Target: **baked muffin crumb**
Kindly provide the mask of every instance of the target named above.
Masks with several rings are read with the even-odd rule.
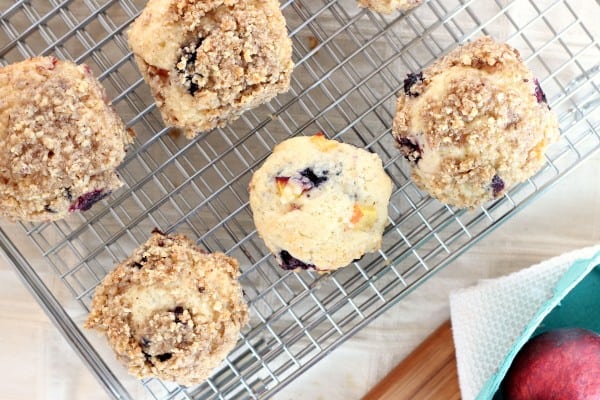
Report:
[[[407,11],[420,5],[424,0],[358,0],[359,7],[368,8],[373,11],[378,12],[384,14],[390,14],[396,11]]]

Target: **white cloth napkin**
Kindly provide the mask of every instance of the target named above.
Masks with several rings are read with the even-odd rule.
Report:
[[[592,257],[600,251],[600,246],[594,246],[565,254],[501,278],[481,281],[478,285],[451,293],[450,298],[451,318],[462,400],[473,400],[478,396],[488,381],[497,371],[504,359],[542,305],[553,296],[553,291],[557,283],[575,261]]]

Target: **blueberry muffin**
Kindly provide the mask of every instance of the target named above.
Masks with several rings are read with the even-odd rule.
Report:
[[[173,234],[166,235],[155,229],[150,239],[106,276],[94,295],[91,311],[85,324],[85,328],[94,328],[104,333],[120,361],[137,377],[156,377],[186,385],[194,385],[205,380],[235,346],[241,327],[247,323],[247,307],[243,300],[241,288],[237,280],[239,267],[236,260],[221,253],[206,254],[183,235]]]
[[[129,43],[141,72],[149,85],[165,123],[183,128],[187,137],[192,138],[199,132],[210,130],[238,118],[244,111],[269,101],[278,94],[288,90],[293,67],[291,41],[288,37],[285,23],[278,0],[150,0],[128,33]]]
[[[0,214],[10,220],[33,221],[48,221],[63,218],[70,212],[89,209],[94,203],[122,185],[115,168],[124,160],[126,146],[131,140],[131,135],[112,108],[103,88],[86,65],[78,66],[68,61],[60,61],[53,57],[38,57],[0,68],[0,160]]]
[[[310,269],[321,271],[330,271],[346,265],[368,252],[376,251],[381,245],[383,231],[387,222],[389,201],[393,185],[383,168],[381,159],[377,155],[350,145],[326,139],[322,133],[311,137],[297,137],[289,139],[277,145],[265,162],[253,175],[249,186],[250,203],[257,232],[262,237],[270,251],[274,253],[282,268],[291,270]]]
[[[545,96],[538,82],[524,64],[517,50],[506,44],[495,43],[490,37],[482,37],[451,52],[421,72],[408,75],[404,82],[404,92],[399,96],[392,131],[400,150],[412,165],[412,178],[417,186],[442,202],[462,208],[474,207],[500,196],[513,185],[527,179],[537,172],[545,163],[544,153],[549,145],[559,138],[558,120],[548,107]]]
[[[406,11],[416,7],[421,4],[424,0],[358,0],[359,7],[369,8],[373,11],[378,12],[384,14],[388,14],[392,13],[396,11]]]

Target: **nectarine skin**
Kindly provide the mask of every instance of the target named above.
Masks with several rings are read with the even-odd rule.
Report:
[[[533,338],[519,351],[506,376],[503,385],[503,390],[506,400],[600,400],[600,335],[588,330],[577,328],[565,328],[545,332]]]

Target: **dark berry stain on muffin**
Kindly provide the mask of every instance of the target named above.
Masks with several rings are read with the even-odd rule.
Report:
[[[353,259],[352,263],[353,262],[357,262],[361,261],[364,257],[364,255],[358,258]]]
[[[57,212],[57,211],[51,208],[49,204],[46,204],[44,207],[44,211],[45,211],[52,214],[56,214]]]
[[[538,103],[542,103],[542,102],[547,104],[547,100],[546,96],[541,87],[539,83],[538,79],[534,79],[535,89],[535,95]]]
[[[65,197],[66,197],[69,202],[72,202],[73,198],[72,193],[70,187],[67,187],[63,188],[63,193]]]
[[[287,270],[291,270],[299,268],[306,270],[311,269],[317,269],[313,264],[307,264],[293,257],[290,253],[283,249],[279,254],[280,258],[280,264],[283,269]]]
[[[109,195],[110,191],[106,192],[102,190],[95,190],[85,194],[78,197],[76,201],[70,205],[69,210],[70,212],[79,211],[86,211],[90,209],[95,203],[103,199]]]
[[[173,311],[174,313],[174,314],[178,315],[183,314],[184,310],[182,306],[176,306]]]
[[[404,91],[407,96],[416,97],[418,97],[419,94],[411,91],[412,87],[417,83],[423,81],[423,76],[422,72],[417,72],[419,73],[409,73],[403,83]]]
[[[317,176],[311,168],[307,168],[301,171],[300,170],[300,174],[303,178],[308,179],[308,180],[313,187],[317,187],[319,186],[328,179],[326,175],[328,171],[323,171],[324,175],[320,176]]]
[[[180,323],[181,321],[179,317],[183,314],[184,310],[182,306],[176,306],[173,310],[172,312],[174,313],[174,320],[176,323]]]
[[[151,233],[155,233],[163,236],[167,236],[168,235],[157,227],[156,227],[152,229]]]
[[[159,361],[163,362],[168,360],[172,358],[172,353],[166,353],[162,354],[156,355],[156,357]]]
[[[496,197],[503,191],[505,187],[505,183],[504,182],[498,175],[494,175],[493,179],[492,177],[491,188],[492,188],[494,197]]]
[[[145,361],[149,364],[153,366],[155,364],[152,361],[152,356],[146,352],[142,351],[143,356],[144,354]]]
[[[284,176],[276,176],[275,179],[277,185],[280,191],[284,187],[291,181],[295,184],[301,187],[303,193],[307,192],[316,187],[318,187],[323,183],[328,180],[327,173],[328,175],[328,171],[323,171],[321,176],[317,175],[311,168],[307,168],[299,172],[298,171],[299,176],[290,177]],[[310,197],[309,195],[306,196]]]
[[[151,343],[151,340],[147,338],[143,337],[142,336],[140,343],[141,346],[144,347],[149,347]]]
[[[199,87],[194,78],[202,78],[202,76],[194,71],[197,58],[197,51],[202,45],[204,38],[199,38],[197,42],[188,45],[180,49],[181,55],[178,63],[176,67],[178,72],[184,76],[185,80],[185,85],[189,94],[193,96],[199,89]]]
[[[143,256],[138,263],[138,261],[133,262],[132,265],[133,266],[139,269],[141,269],[147,261],[147,257],[145,256]]]
[[[410,139],[405,137],[400,137],[402,138],[397,138],[397,142],[399,146],[401,152],[407,160],[413,162],[418,163],[421,158],[422,150],[420,146],[414,141]]]

